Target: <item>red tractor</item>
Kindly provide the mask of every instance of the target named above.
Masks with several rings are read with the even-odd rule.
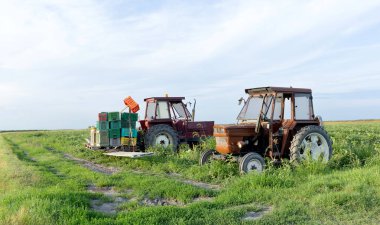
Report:
[[[213,131],[214,121],[194,121],[195,107],[196,102],[194,102],[194,106],[192,111],[193,115],[188,111],[186,104],[183,103],[184,97],[153,97],[144,99],[146,103],[146,107],[144,119],[139,121],[144,135],[140,137],[140,148],[147,148],[151,146],[158,146],[167,147],[171,146],[174,151],[177,150],[180,143],[196,144],[202,139],[213,135]]]

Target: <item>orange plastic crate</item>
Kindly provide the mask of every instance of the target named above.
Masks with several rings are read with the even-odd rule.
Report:
[[[139,105],[138,105],[130,110],[134,113],[138,112],[140,108],[139,109]]]
[[[138,104],[133,100],[131,96],[128,96],[128,97],[124,99],[124,101],[125,105],[129,107],[133,113],[136,113],[140,109]]]

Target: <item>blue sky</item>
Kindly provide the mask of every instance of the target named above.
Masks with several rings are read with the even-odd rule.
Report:
[[[380,12],[380,1],[321,0],[315,1],[142,1],[40,0],[28,1],[0,1],[0,130],[11,129],[43,129],[84,128],[95,123],[97,112],[121,110],[125,96],[132,95],[142,106],[144,97],[161,96],[167,93],[171,96],[185,96],[188,100],[197,99],[197,119],[202,120],[214,120],[218,123],[234,123],[241,106],[237,106],[237,100],[244,95],[244,88],[264,86],[288,86],[313,88],[315,111],[326,120],[342,120],[380,118]]]

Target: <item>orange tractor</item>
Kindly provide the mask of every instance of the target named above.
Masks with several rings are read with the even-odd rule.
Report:
[[[262,172],[265,168],[265,157],[274,162],[279,163],[284,159],[289,159],[292,161],[300,161],[310,156],[314,160],[319,160],[328,161],[332,155],[332,142],[328,134],[323,127],[323,123],[321,117],[314,114],[312,93],[311,89],[297,88],[271,87],[246,89],[245,91],[249,96],[245,101],[242,97],[238,102],[245,103],[237,118],[237,124],[225,125],[214,125],[214,136],[216,140],[216,149],[203,152],[200,159],[200,164],[203,165],[213,160],[217,160],[234,159],[239,162],[240,171],[244,173],[255,171]]]

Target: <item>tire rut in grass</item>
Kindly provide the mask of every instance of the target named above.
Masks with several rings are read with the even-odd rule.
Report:
[[[174,199],[168,199],[159,197],[153,198],[144,197],[140,198],[130,195],[133,191],[129,189],[122,191],[118,191],[113,187],[108,186],[104,187],[98,187],[92,184],[87,187],[88,192],[96,194],[100,194],[107,198],[107,200],[102,199],[97,197],[90,201],[90,205],[92,210],[106,214],[115,214],[119,212],[121,204],[132,202],[136,202],[139,206],[144,207],[150,207],[171,206],[184,207],[196,202],[207,201],[213,201],[214,197],[198,197],[194,198],[191,202],[186,204],[178,200]],[[127,195],[129,197],[124,197]]]
[[[117,213],[117,208],[122,204],[129,201],[127,198],[121,197],[120,198],[121,193],[117,192],[113,187],[97,187],[94,185],[89,185],[87,189],[88,192],[101,194],[110,199],[110,201],[104,201],[100,199],[93,199],[90,201],[90,205],[93,210],[99,212],[107,214],[113,214]]]
[[[46,165],[46,164],[37,160],[36,158],[30,157],[28,152],[27,151],[23,151],[24,154],[27,161],[31,162],[37,167],[47,171],[55,175],[60,178],[65,178],[65,175],[63,174],[54,167],[50,165]]]
[[[220,185],[207,183],[193,180],[184,178],[181,174],[175,173],[166,173],[164,174],[147,172],[138,170],[131,170],[131,172],[138,174],[148,175],[153,176],[160,176],[164,175],[165,176],[173,179],[177,181],[182,183],[187,184],[204,189],[217,191],[221,189],[221,187]]]
[[[250,211],[245,214],[242,218],[243,221],[249,221],[261,219],[263,216],[273,211],[273,208],[271,207],[265,207],[260,210],[256,211]]]
[[[273,211],[273,207],[271,206],[264,206],[260,204],[256,203],[248,203],[250,204],[245,204],[237,205],[225,208],[227,210],[244,210],[247,212],[241,218],[242,221],[251,221],[260,219],[265,215],[270,213]],[[256,210],[246,210],[253,207],[254,208],[256,208]]]
[[[110,175],[121,171],[121,169],[120,168],[110,167],[106,167],[100,164],[97,164],[85,159],[77,158],[67,153],[64,153],[64,157],[67,159],[74,161],[93,171],[102,173]],[[209,190],[213,190],[216,191],[221,189],[220,185],[206,183],[189,179],[183,178],[181,174],[175,173],[166,173],[165,176],[172,178],[177,181],[197,187]],[[142,174],[152,176],[160,176],[164,174],[154,173],[138,170],[131,170],[131,172],[138,174]],[[50,147],[45,147],[45,149],[52,152],[58,153],[60,152],[55,149]]]
[[[12,151],[16,156],[19,160],[29,163],[31,163],[38,168],[45,170],[55,175],[60,178],[64,178],[65,176],[61,173],[54,167],[49,165],[44,164],[46,163],[41,162],[35,158],[29,155],[31,154],[26,150],[20,148],[20,146],[9,139],[7,138],[5,138],[5,140],[9,145],[11,147]]]
[[[4,138],[5,142],[8,144],[12,151],[16,156],[19,160],[26,162],[34,163],[38,161],[34,158],[30,156],[29,152],[20,147],[21,146],[17,144],[10,139],[8,138]]]
[[[211,184],[197,181],[185,179],[184,178],[180,178],[175,180],[177,180],[177,181],[187,184],[205,189],[212,190],[219,190],[222,188],[219,185]]]
[[[221,189],[220,185],[206,183],[189,179],[183,178],[181,174],[175,173],[165,173],[167,174],[154,173],[138,170],[131,170],[131,172],[138,174],[140,174],[152,176],[159,176],[163,175],[172,178],[177,181],[183,183],[191,185],[197,187],[209,190],[215,190],[213,191],[219,190]],[[109,175],[111,175],[121,171],[121,169],[113,167],[107,167],[100,164],[97,164],[85,159],[77,158],[67,153],[64,153],[64,158],[74,161],[93,171],[103,173]],[[48,147],[46,147],[47,150],[53,152],[58,152],[58,151],[52,148]]]
[[[121,195],[132,192],[129,190],[126,192],[120,192],[116,191],[113,187],[97,187],[93,185],[89,185],[88,192],[93,193],[101,194],[109,199],[106,201],[102,199],[96,198],[91,200],[90,203],[92,210],[103,213],[108,214],[116,214],[119,210],[119,208],[122,204],[130,202],[138,202],[138,205],[143,206],[170,206],[168,205],[177,206],[183,206],[184,204],[178,201],[174,200],[169,200],[161,198],[153,198],[155,199],[145,198],[139,200],[135,197],[128,198],[124,197],[121,197]]]
[[[103,165],[99,164],[97,164],[88,160],[83,159],[75,157],[67,153],[63,153],[63,157],[67,159],[75,162],[95,172],[101,173],[109,175],[115,174],[116,173],[121,171],[117,168],[113,167],[107,167]],[[50,152],[55,153],[62,154],[62,152],[50,147],[46,147],[44,148]]]
[[[109,167],[99,164],[97,164],[88,160],[77,158],[69,154],[66,153],[62,156],[65,158],[75,162],[95,172],[102,173],[107,175],[111,175],[121,171],[120,170],[120,169],[113,167]]]

